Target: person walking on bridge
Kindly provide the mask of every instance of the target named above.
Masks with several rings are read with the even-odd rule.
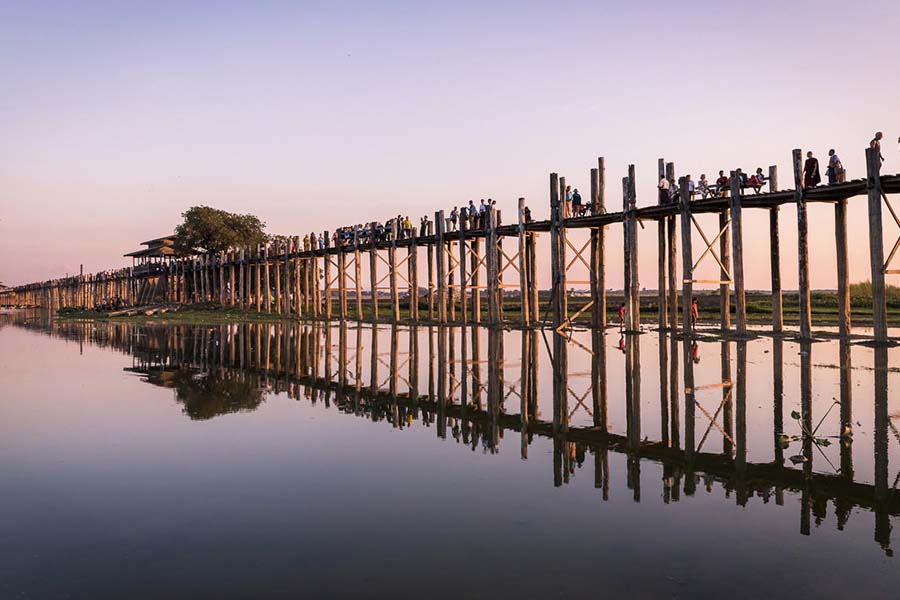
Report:
[[[818,160],[813,157],[813,153],[809,151],[805,162],[803,171],[804,177],[804,189],[810,189],[815,188],[821,181]]]

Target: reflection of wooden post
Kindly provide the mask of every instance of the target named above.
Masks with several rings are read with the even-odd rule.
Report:
[[[677,449],[681,447],[681,427],[680,410],[678,350],[677,338],[673,335],[669,337],[670,370],[669,375],[669,385],[670,415],[671,447]],[[677,490],[673,494],[677,500]]]
[[[853,423],[852,396],[852,362],[850,341],[842,338],[839,345],[840,391],[840,420],[841,426],[840,437],[841,465],[840,469],[841,475],[849,481],[853,481],[852,441]]]
[[[733,249],[732,272],[735,292],[736,312],[736,329],[739,335],[746,334],[747,323],[746,318],[746,302],[743,263],[743,247],[742,224],[741,195],[740,181],[733,173],[731,182],[730,205],[732,245]]]
[[[800,343],[800,391],[801,417],[803,429],[810,432],[813,430],[812,399],[812,360],[811,353],[812,345],[806,341]],[[812,501],[811,494],[813,467],[813,436],[804,435],[802,441],[802,452],[804,457],[803,468],[803,484],[801,496],[801,535],[810,535],[810,517]]]
[[[658,339],[659,367],[659,389],[660,395],[661,441],[666,448],[670,445],[669,434],[670,428],[669,421],[669,400],[668,393],[669,389],[666,383],[668,375],[668,348],[666,342],[666,334],[661,330]]]
[[[747,462],[747,408],[746,404],[747,380],[747,342],[740,339],[737,343],[737,358],[735,391],[736,429],[735,442],[736,446],[735,467],[737,472],[738,490],[738,503],[742,505],[746,504],[747,496],[746,476]]]
[[[800,149],[793,149],[793,162],[795,189],[795,199],[797,207],[798,240],[799,304],[800,335],[801,339],[811,339],[810,292],[808,246],[808,229],[807,210],[802,176],[802,153]]]
[[[773,342],[772,354],[773,374],[773,405],[774,417],[773,421],[774,437],[774,450],[775,464],[780,467],[784,462],[784,451],[780,437],[784,432],[784,413],[783,392],[784,388],[783,365],[783,340],[779,337],[774,337]],[[782,488],[776,488],[776,504],[783,505],[783,492]]]
[[[874,389],[875,393],[874,422],[874,476],[875,498],[875,539],[884,550],[890,548],[891,525],[888,499],[891,490],[889,482],[889,449],[888,428],[890,424],[889,410],[888,373],[888,352],[886,347],[880,346],[875,348],[875,354]]]
[[[883,236],[882,209],[881,205],[883,192],[880,176],[881,160],[879,150],[870,148],[866,152],[868,187],[868,208],[870,259],[872,290],[874,338],[881,343],[887,341],[887,323],[885,285]]]
[[[521,330],[521,354],[520,377],[520,428],[521,438],[520,455],[522,459],[527,459],[528,453],[528,442],[530,415],[529,416],[530,404],[530,388],[529,384],[530,376],[530,369],[535,367],[529,360],[531,353],[529,346],[531,339],[528,331]],[[462,354],[465,356],[465,349]]]

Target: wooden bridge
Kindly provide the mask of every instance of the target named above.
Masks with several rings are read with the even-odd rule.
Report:
[[[900,175],[881,175],[881,161],[876,150],[866,149],[867,178],[810,189],[802,188],[801,150],[793,150],[794,189],[779,190],[777,167],[769,167],[768,192],[746,195],[732,171],[731,188],[726,196],[692,200],[685,177],[679,178],[681,196],[672,203],[637,207],[634,165],[622,180],[622,211],[608,210],[604,158],[590,171],[592,216],[564,218],[565,177],[550,174],[550,220],[526,222],[523,198],[519,199],[516,223],[503,224],[500,211],[489,210],[483,227],[449,230],[443,211],[435,213],[435,231],[401,239],[397,232],[379,241],[372,223],[365,244],[357,231],[348,243],[332,246],[329,232],[324,232],[325,248],[304,250],[298,235],[284,241],[217,254],[167,260],[147,270],[126,269],[23,285],[0,292],[0,304],[50,307],[89,307],[118,297],[128,306],[152,302],[191,303],[208,302],[304,318],[383,319],[387,295],[387,317],[394,322],[511,324],[503,309],[508,290],[517,290],[521,307],[515,323],[527,327],[543,321],[536,274],[536,237],[544,231],[550,234],[552,284],[549,304],[543,308],[552,316],[553,329],[563,335],[577,317],[589,315],[592,327],[606,326],[606,230],[610,225],[623,224],[626,323],[628,332],[640,331],[641,306],[637,224],[655,221],[658,225],[657,307],[659,329],[678,330],[678,289],[680,283],[682,324],[689,323],[694,284],[719,284],[721,329],[732,330],[730,299],[735,301],[735,334],[747,333],[742,217],[744,210],[768,210],[769,224],[773,332],[783,332],[779,207],[790,202],[797,207],[800,338],[812,338],[810,296],[807,206],[810,202],[834,204],[840,335],[851,334],[847,223],[848,200],[867,198],[874,333],[875,341],[888,342],[885,276],[900,272],[890,267],[900,245],[900,238],[885,258],[883,239],[883,206],[899,227],[900,221],[888,198],[900,191]],[[571,286],[587,286],[591,299],[573,314],[568,307]],[[694,274],[703,259],[717,262],[721,275],[715,280],[698,280]],[[716,232],[704,232],[695,216],[717,213],[720,222]],[[589,229],[590,239],[580,248],[568,238],[569,229]],[[659,175],[676,182],[674,164],[659,160]],[[424,247],[428,287],[420,294],[420,253]],[[698,257],[691,244],[695,228],[705,244]],[[588,278],[576,281],[571,274],[584,266]],[[678,275],[678,230],[681,234],[681,271]],[[363,289],[365,269],[369,284]]]

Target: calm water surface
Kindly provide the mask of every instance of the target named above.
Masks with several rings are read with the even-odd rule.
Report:
[[[651,333],[621,341],[616,331],[601,337],[578,331],[566,348],[568,368],[554,380],[550,334],[460,329],[286,325],[154,326],[64,324],[21,313],[0,317],[0,598],[517,597],[898,597],[900,569],[891,549],[900,507],[900,372],[900,352],[827,341],[806,345],[764,337],[741,343],[704,337],[694,346]],[[555,413],[558,432],[567,415],[569,431],[553,436]],[[817,438],[802,438],[803,423]],[[853,441],[837,437],[846,426]]]

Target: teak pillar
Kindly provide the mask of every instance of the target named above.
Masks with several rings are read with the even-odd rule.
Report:
[[[793,149],[793,163],[795,190],[795,199],[797,207],[798,242],[798,276],[800,335],[801,339],[807,340],[811,338],[810,293],[808,247],[808,231],[807,210],[803,182],[802,151],[798,149]]]
[[[770,262],[772,309],[772,320],[773,332],[780,334],[783,330],[783,315],[780,258],[779,223],[779,211],[780,207],[776,205],[769,209],[770,245]],[[769,193],[777,192],[777,166],[769,166]]]

